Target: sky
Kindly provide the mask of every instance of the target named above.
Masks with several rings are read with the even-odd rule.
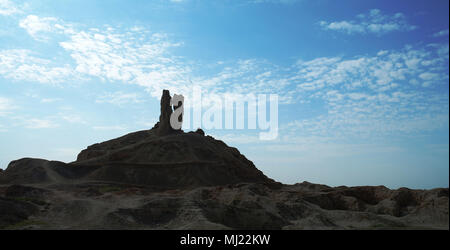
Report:
[[[169,89],[171,93],[188,94],[194,85],[201,87],[204,96],[215,94],[275,94],[279,96],[278,115],[278,136],[275,140],[261,141],[257,129],[206,129],[206,133],[238,149],[269,177],[284,183],[313,182],[331,186],[384,185],[391,188],[407,187],[424,189],[449,186],[449,0],[422,1],[402,0],[393,1],[327,0],[166,0],[102,1],[98,0],[28,1],[0,0],[0,168],[5,169],[10,161],[25,157],[32,157],[69,162],[74,161],[78,153],[89,145],[139,130],[150,129],[158,119],[161,89]]]

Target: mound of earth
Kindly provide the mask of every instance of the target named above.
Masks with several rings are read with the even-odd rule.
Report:
[[[235,148],[229,147],[224,143],[211,137],[192,132],[171,134],[161,136],[155,135],[155,129],[128,134],[119,138],[90,146],[79,154],[76,162],[68,163],[39,159],[25,158],[11,162],[5,171],[0,176],[0,184],[44,184],[92,181],[110,182],[154,186],[161,188],[175,188],[207,186],[239,183],[243,182],[262,183],[274,183],[274,181],[268,178]]]
[[[9,229],[426,229],[448,229],[449,212],[448,207],[449,189],[445,188],[426,190],[413,190],[405,188],[391,190],[383,186],[342,187],[332,187],[305,182],[293,185],[285,185],[268,178],[235,148],[228,146],[223,142],[205,134],[202,130],[186,133],[169,125],[170,114],[180,106],[170,104],[170,93],[164,90],[161,102],[161,115],[159,121],[152,129],[131,133],[115,139],[92,145],[80,152],[75,162],[68,163],[29,158],[12,161],[4,171],[0,171],[0,228]]]
[[[236,148],[228,146],[223,142],[205,134],[201,129],[195,132],[186,133],[181,130],[175,130],[171,128],[169,121],[172,111],[169,92],[164,90],[161,102],[161,114],[159,122],[150,130],[139,131],[111,140],[89,146],[79,153],[76,161],[68,164],[61,162],[27,158],[22,159],[11,162],[5,171],[0,176],[0,184],[43,184],[94,181],[108,182],[154,186],[167,189],[219,185],[247,182],[256,183],[276,183],[256,168],[254,164],[239,152]]]
[[[448,229],[448,189],[418,190],[403,189],[391,190],[384,187],[348,187],[326,188],[313,184],[281,185],[277,186],[259,183],[244,183],[202,187],[165,190],[159,190],[151,187],[126,184],[85,182],[76,184],[62,184],[37,187],[36,185],[20,185],[0,186],[0,227],[6,229],[444,229]]]

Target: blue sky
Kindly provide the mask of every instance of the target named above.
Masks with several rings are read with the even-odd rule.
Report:
[[[167,88],[173,93],[186,94],[194,84],[201,86],[205,93],[230,94],[279,94],[279,137],[272,141],[260,141],[255,130],[210,130],[206,132],[236,147],[270,177],[285,183],[307,181],[332,185],[384,185],[391,187],[429,188],[447,186],[449,181],[449,24],[448,1],[419,1],[245,0],[202,1],[198,0],[148,1],[22,1],[0,0],[0,167],[5,169],[9,161],[24,157],[36,157],[69,162],[75,160],[77,153],[88,145],[116,137],[133,131],[151,128],[159,115],[159,98],[162,89]]]

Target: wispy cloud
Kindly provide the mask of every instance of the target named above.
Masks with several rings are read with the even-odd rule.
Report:
[[[19,21],[19,26],[27,31],[27,33],[35,39],[41,41],[46,41],[51,39],[47,36],[53,33],[65,34],[69,35],[74,33],[76,31],[72,28],[72,24],[68,24],[57,18],[53,17],[41,17],[34,15],[29,15]]]
[[[61,66],[50,60],[35,56],[32,51],[25,49],[14,49],[10,50],[0,50],[0,75],[9,78],[17,80],[32,81],[42,83],[46,83],[55,84],[67,80],[68,77],[76,78],[76,74],[69,65],[63,65]]]
[[[47,17],[41,18],[37,16],[33,15],[29,15],[24,19],[23,19],[19,22],[19,26],[23,28],[28,32],[31,37],[37,38],[38,33],[45,32],[50,32],[55,30],[56,29],[54,23],[56,23],[58,19],[51,17]]]
[[[28,90],[24,92],[23,95],[28,98],[35,99],[39,100],[40,103],[52,103],[61,101],[64,99],[57,97],[42,97],[40,94],[33,90]]]
[[[375,54],[351,57],[323,57],[307,61],[301,60],[289,67],[281,67],[265,61],[247,60],[234,64],[220,63],[225,68],[213,77],[208,77],[198,82],[204,86],[214,86],[211,91],[230,91],[234,93],[242,93],[262,90],[279,94],[290,103],[313,103],[323,106],[324,112],[311,117],[296,120],[284,128],[280,128],[280,137],[286,136],[288,140],[300,137],[314,136],[318,138],[352,139],[359,138],[376,138],[395,135],[413,135],[419,132],[448,128],[448,93],[437,91],[448,82],[448,44],[434,44],[416,48],[408,46],[400,50],[382,50]],[[248,136],[239,136],[238,143],[252,142],[256,139]],[[237,142],[232,136],[226,134],[223,138],[231,142]]]
[[[63,100],[60,98],[43,98],[39,101],[42,103],[52,103],[57,102]]]
[[[151,32],[147,29],[140,27],[133,27],[125,29],[117,29],[110,27],[78,29],[76,25],[54,17],[41,17],[34,15],[28,15],[19,22],[19,26],[25,29],[31,37],[38,41],[43,41],[55,43],[73,59],[73,63],[65,64],[48,59],[27,49],[0,50],[0,73],[3,77],[17,80],[34,81],[42,83],[58,83],[72,79],[77,79],[81,76],[86,78],[93,77],[111,81],[120,81],[137,84],[143,86],[156,97],[160,95],[160,91],[164,88],[174,89],[184,86],[188,81],[189,65],[169,53],[170,48],[181,46],[181,42],[172,42],[166,34]]]
[[[83,114],[78,111],[74,108],[70,106],[60,106],[62,107],[58,107],[59,111],[56,116],[53,117],[53,119],[58,121],[59,122],[65,122],[73,124],[80,124],[85,125],[89,123],[84,117]]]
[[[12,100],[11,100],[8,98],[0,97],[0,116],[3,116],[11,113],[13,109],[17,108],[13,105]]]
[[[379,9],[373,9],[366,13],[360,14],[355,17],[357,18],[353,20],[333,21],[320,21],[319,23],[321,27],[325,30],[331,30],[343,32],[349,34],[355,34],[370,33],[380,35],[395,31],[409,31],[413,30],[417,28],[417,26],[408,23],[404,14],[399,12],[392,15],[383,14]]]
[[[87,123],[80,115],[74,114],[60,114],[61,119],[70,123],[81,124],[87,124]]]
[[[12,115],[9,115],[10,122],[8,127],[13,128],[37,129],[43,129],[56,128],[60,126],[60,120],[57,119],[57,116],[53,115],[47,116],[40,116],[24,114],[16,114]]]
[[[449,29],[445,29],[447,30],[442,30],[433,34],[433,37],[437,37],[448,36],[449,34]]]
[[[322,137],[331,137],[337,139],[351,140],[354,139],[382,138],[386,136],[392,136],[413,135],[419,132],[448,128],[448,97],[436,95],[430,100],[425,96],[413,93],[397,92],[390,94],[369,95],[358,93],[352,93],[346,94],[336,91],[329,91],[327,100],[328,113],[310,118],[299,120],[289,123],[291,130],[288,130],[288,137],[308,136],[312,135]]]
[[[51,120],[47,119],[33,118],[29,119],[25,119],[23,120],[24,124],[24,127],[30,129],[35,129],[54,128],[59,126],[59,125]]]
[[[205,89],[210,93],[227,94],[232,95],[244,95],[248,93],[257,94],[264,94],[275,93],[280,94],[280,101],[283,103],[292,103],[294,93],[289,93],[293,83],[289,78],[296,72],[292,72],[291,67],[282,67],[264,59],[246,59],[227,62],[221,62],[213,66],[209,66],[214,72],[210,74],[201,75],[192,77],[192,81]]]
[[[170,42],[165,34],[157,33],[152,33],[142,28],[136,27],[130,29],[123,32],[117,31],[113,28],[109,27],[104,30],[94,29],[87,31],[80,31],[71,35],[68,41],[60,42],[60,46],[70,53],[70,55],[75,61],[75,69],[78,73],[109,80],[110,81],[123,81],[137,84],[143,86],[156,95],[159,95],[160,90],[169,86],[175,86],[179,85],[180,81],[185,81],[186,74],[189,70],[188,66],[181,63],[167,51],[170,48],[179,46],[182,44]]]
[[[0,0],[0,15],[9,16],[14,14],[18,14],[22,13],[22,12],[21,8],[9,0]]]
[[[327,112],[320,115],[292,123],[299,129],[294,134],[342,137],[357,136],[361,137],[409,134],[417,132],[444,128],[448,126],[448,94],[433,90],[433,87],[442,86],[448,82],[448,73],[445,69],[448,64],[448,57],[439,52],[448,45],[442,45],[433,51],[408,47],[400,51],[380,51],[377,55],[369,57],[363,56],[350,59],[344,59],[339,57],[321,58],[310,61],[298,61],[298,74],[294,77],[298,82],[297,88],[300,98],[306,98],[305,102],[322,100]]]
[[[99,96],[96,100],[97,103],[108,103],[121,106],[122,105],[129,103],[136,103],[143,102],[142,98],[141,97],[138,93],[125,93],[121,91],[116,91],[118,92],[112,92],[103,94]]]
[[[425,87],[434,84],[443,84],[448,77],[448,73],[443,73],[448,63],[448,58],[442,53],[449,45],[439,45],[435,50],[415,49],[409,46],[397,51],[381,51],[373,56],[363,56],[347,59],[339,57],[327,57],[319,58],[309,61],[298,61],[297,66],[298,70],[296,75],[291,79],[298,82],[297,88],[300,92],[332,87],[338,85],[350,90],[362,87],[379,92],[390,90],[400,87],[399,83],[407,81],[419,84]],[[401,86],[405,88],[412,86],[402,84]]]
[[[62,34],[52,41],[64,52],[68,53],[72,62],[62,67],[28,50],[0,50],[0,75],[11,79],[54,83],[63,82],[74,77],[99,79],[110,82],[123,82],[143,86],[153,97],[159,97],[163,88],[176,93],[190,93],[193,82],[208,93],[246,94],[273,93],[280,95],[280,101],[284,104],[292,104],[318,102],[323,106],[325,111],[307,119],[292,118],[296,121],[290,126],[317,136],[367,135],[368,134],[401,132],[410,133],[415,131],[448,127],[448,116],[444,111],[448,110],[448,94],[436,92],[434,88],[448,82],[448,44],[431,44],[420,47],[407,46],[399,50],[382,50],[377,53],[358,56],[336,56],[316,58],[311,60],[299,60],[289,66],[282,66],[265,59],[243,59],[218,62],[212,65],[195,64],[172,54],[172,49],[181,46],[181,42],[172,42],[168,35],[161,33],[153,33],[141,27],[119,29],[110,27],[80,29],[77,25],[69,24],[57,18],[28,16],[21,23],[31,36],[39,40],[43,35]],[[321,24],[326,29],[340,30],[349,33],[374,33],[381,34],[396,30],[411,30],[416,27],[407,23],[403,14],[386,15],[375,9],[366,14],[360,15],[340,28],[337,22]],[[119,105],[142,102],[142,97],[137,93],[119,91],[101,94],[95,102]],[[94,126],[93,130],[125,130],[123,126]],[[80,123],[85,121],[78,116],[63,116],[65,122]],[[32,24],[31,20],[37,20],[38,25]],[[37,121],[44,128],[46,123]]]

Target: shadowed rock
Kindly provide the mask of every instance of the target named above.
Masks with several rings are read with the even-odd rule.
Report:
[[[205,133],[202,129],[198,128],[195,132],[196,133],[204,136],[205,134]]]
[[[159,124],[157,132],[158,135],[166,135],[172,132],[173,130],[170,124],[170,116],[172,115],[173,109],[172,111],[172,107],[170,104],[171,97],[169,91],[170,90],[163,90],[163,93],[161,98],[160,107],[161,113],[159,119]]]

